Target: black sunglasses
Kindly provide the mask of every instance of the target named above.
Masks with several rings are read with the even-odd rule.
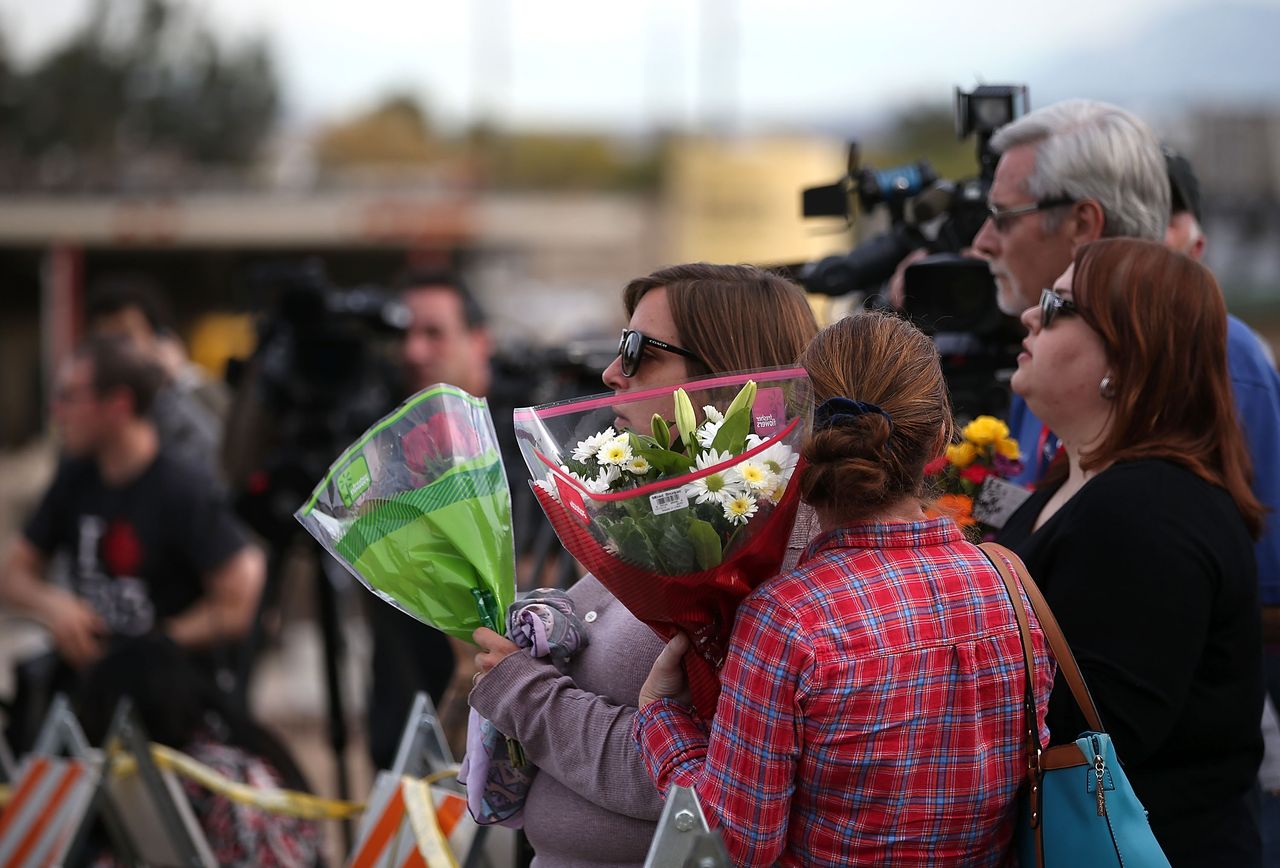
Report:
[[[1074,314],[1077,310],[1077,306],[1073,301],[1062,296],[1056,290],[1047,288],[1042,290],[1040,301],[1041,328],[1046,330],[1059,313]]]
[[[697,355],[688,350],[645,335],[638,330],[624,329],[621,334],[617,352],[621,360],[621,371],[624,376],[630,378],[636,374],[641,363],[646,345],[691,359],[705,365]]]
[[[1075,204],[1076,199],[1064,196],[1059,196],[1044,199],[1024,205],[1005,208],[1000,208],[994,205],[988,204],[988,215],[997,231],[1003,234],[1011,230],[1018,218],[1044,210]]]

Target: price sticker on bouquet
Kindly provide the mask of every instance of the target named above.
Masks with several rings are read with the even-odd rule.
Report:
[[[653,494],[649,498],[652,514],[657,515],[662,515],[687,508],[689,495],[682,486],[674,489]]]

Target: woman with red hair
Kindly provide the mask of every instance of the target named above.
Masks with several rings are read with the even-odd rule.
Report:
[[[1227,367],[1225,306],[1215,278],[1203,266],[1154,242],[1112,238],[1082,246],[1069,270],[1021,317],[1029,332],[1011,386],[1062,440],[1064,451],[1043,483],[1009,520],[998,541],[1017,549],[1053,608],[1160,845],[1174,866],[1261,865],[1254,785],[1263,750],[1258,725],[1262,704],[1261,640],[1253,545],[1262,523],[1262,508],[1251,492],[1248,452],[1235,415]],[[1060,678],[1052,696],[1047,720],[1053,744],[1069,743],[1088,727]]]

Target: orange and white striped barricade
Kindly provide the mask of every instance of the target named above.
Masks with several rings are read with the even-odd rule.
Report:
[[[100,770],[93,761],[81,759],[59,758],[32,754],[21,763],[9,803],[0,817],[0,864],[5,867],[48,866],[64,864],[79,841],[99,782]]]
[[[476,838],[477,826],[468,813],[464,796],[442,787],[429,784],[427,780],[381,772],[375,781],[357,837],[357,843],[347,863],[350,868],[456,868],[465,863]]]
[[[102,772],[101,755],[90,748],[65,696],[57,695],[37,736],[33,751],[19,762],[8,801],[0,815],[0,864],[3,868],[63,864],[84,840],[92,815],[93,803],[100,787]]]
[[[643,868],[730,868],[731,863],[719,832],[709,828],[695,791],[691,787],[671,786]]]
[[[425,777],[454,768],[457,764],[449,745],[433,703],[426,693],[419,691],[415,697],[402,732],[395,759],[389,771],[395,776]]]

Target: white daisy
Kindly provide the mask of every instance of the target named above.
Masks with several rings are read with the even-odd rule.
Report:
[[[584,481],[584,485],[588,491],[598,494],[607,492],[610,488],[621,476],[621,468],[615,465],[602,468],[598,476],[594,479]]]
[[[724,416],[714,406],[706,405],[703,409],[705,419],[709,422],[718,423],[722,423]]]
[[[755,492],[761,492],[775,487],[778,474],[773,471],[763,462],[757,459],[749,459],[738,464],[734,469],[748,489]]]
[[[643,475],[649,472],[651,466],[647,460],[642,456],[635,456],[625,464],[625,469],[635,475]]]
[[[735,474],[733,470],[726,472],[714,473],[696,480],[689,484],[686,488],[688,496],[696,498],[698,503],[711,503],[722,502],[727,498],[733,498],[742,492]],[[730,453],[711,450],[696,457],[697,470],[703,470],[727,461],[732,457]]]
[[[555,475],[549,471],[546,475],[545,479],[535,480],[533,484],[549,494],[553,497],[559,500],[557,485]]]
[[[723,424],[723,420],[717,421],[708,421],[696,431],[695,436],[699,444],[705,449],[711,449],[713,443]]]
[[[616,437],[615,430],[611,426],[604,430],[579,442],[572,453],[573,458],[580,463],[585,463],[593,458],[604,443]]]
[[[778,475],[784,484],[790,477],[795,468],[798,461],[798,454],[783,442],[777,442],[759,454],[755,458],[766,466],[769,470]]]
[[[632,460],[633,456],[628,436],[624,434],[607,440],[600,446],[596,454],[596,460],[603,466],[620,466]]]
[[[724,501],[723,506],[725,518],[733,524],[744,524],[757,513],[757,507],[756,500],[749,494],[741,493],[736,496]]]

